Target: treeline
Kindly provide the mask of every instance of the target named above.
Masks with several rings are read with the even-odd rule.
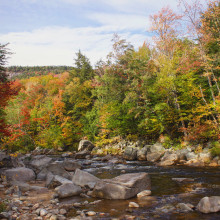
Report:
[[[14,81],[11,86],[20,92],[9,100],[5,109],[6,115],[7,129],[11,135],[2,137],[2,142],[5,148],[13,150],[30,150],[37,146],[48,148],[62,148],[67,149],[77,145],[80,139],[87,138],[99,145],[109,144],[113,137],[119,136],[125,139],[135,140],[142,139],[152,142],[156,141],[159,137],[164,139],[165,147],[177,146],[182,147],[184,142],[195,144],[211,142],[216,149],[220,153],[219,141],[220,137],[219,129],[220,97],[219,83],[220,77],[219,59],[220,52],[219,37],[220,29],[220,1],[211,1],[206,11],[199,15],[198,20],[194,17],[190,17],[197,8],[185,4],[185,14],[191,21],[189,30],[191,34],[188,38],[180,29],[182,17],[176,14],[169,8],[164,8],[157,14],[151,17],[152,25],[152,30],[155,35],[153,47],[145,43],[136,50],[129,43],[115,35],[112,52],[108,56],[106,62],[100,61],[94,70],[90,64],[88,58],[79,51],[75,63],[74,70],[57,75],[53,74]]]
[[[10,66],[6,68],[8,69],[7,70],[10,80],[21,79],[28,78],[40,75],[46,75],[50,73],[56,74],[60,74],[66,71],[70,71],[73,67],[67,66]]]

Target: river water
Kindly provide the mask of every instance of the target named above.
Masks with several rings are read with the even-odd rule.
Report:
[[[137,220],[140,219],[174,219],[181,220],[185,219],[189,220],[193,219],[208,220],[215,220],[220,219],[220,212],[211,214],[203,214],[197,211],[189,212],[183,212],[176,208],[178,203],[189,203],[196,206],[202,197],[209,196],[220,196],[220,168],[214,168],[210,167],[204,168],[180,166],[159,167],[146,162],[135,161],[133,162],[127,162],[127,164],[116,164],[93,161],[92,160],[90,165],[87,161],[82,160],[80,161],[84,168],[84,171],[91,173],[100,178],[112,178],[123,173],[146,172],[150,175],[151,181],[151,187],[152,195],[141,200],[136,198],[134,198],[127,200],[103,200],[99,203],[95,205],[86,205],[78,210],[91,210],[100,213],[104,213],[100,216],[97,216],[93,219],[126,219],[126,216],[135,216]],[[86,200],[90,202],[97,200],[98,199],[75,197],[74,198],[62,201],[63,203],[82,202]],[[173,178],[193,178],[194,181],[186,183],[179,183],[171,179]],[[132,201],[137,203],[141,206],[138,208],[128,208],[128,204]],[[76,216],[76,211],[74,208],[68,216]]]

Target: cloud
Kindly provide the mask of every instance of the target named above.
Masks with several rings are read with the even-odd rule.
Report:
[[[12,33],[0,35],[0,42],[10,42],[10,50],[14,53],[9,60],[9,65],[73,65],[74,61],[73,60],[75,54],[80,49],[91,61],[93,65],[100,59],[105,57],[110,52],[112,43],[111,40],[113,36],[112,26],[91,27],[79,28],[57,27],[48,27],[27,32]],[[147,36],[144,34],[134,34],[129,31],[122,31],[121,33],[123,37],[137,47],[142,45]]]

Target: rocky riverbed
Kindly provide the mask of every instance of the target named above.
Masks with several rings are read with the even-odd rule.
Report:
[[[142,150],[145,159],[137,149],[130,147],[126,148],[123,156],[99,156],[89,154],[94,146],[86,141],[80,144],[80,152],[76,153],[68,152],[57,155],[53,151],[37,149],[29,154],[15,156],[10,156],[3,152],[0,153],[0,171],[1,175],[0,184],[0,205],[0,219],[49,219],[137,219],[220,219],[220,170],[218,166],[219,160],[215,157],[216,166],[196,166],[189,166],[183,165],[183,159],[187,164],[187,155],[189,152],[199,155],[194,152],[186,150],[181,153],[168,151],[163,148],[158,144]],[[156,153],[161,155],[155,162],[147,159],[155,157]],[[201,160],[202,156],[197,156],[197,160]],[[133,153],[136,158],[129,158]],[[210,164],[214,158],[209,159]],[[172,163],[163,161],[175,161]]]

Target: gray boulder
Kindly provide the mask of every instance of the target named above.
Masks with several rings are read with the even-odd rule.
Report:
[[[203,213],[208,213],[219,212],[220,210],[220,196],[213,196],[209,197],[205,197],[201,199],[196,208],[198,208],[196,209]]]
[[[78,147],[78,151],[88,150],[89,151],[93,151],[91,150],[95,147],[93,143],[87,140],[81,140]]]
[[[36,170],[38,172],[48,165],[48,164],[52,162],[52,158],[48,157],[44,155],[36,155],[38,156],[34,156],[32,160],[30,162],[30,166]]]
[[[156,143],[150,147],[149,151],[152,153],[161,152],[165,152],[165,148],[163,147],[161,143]]]
[[[18,182],[28,182],[34,180],[35,180],[35,175],[34,171],[28,168],[20,167],[19,168],[15,168],[6,170],[5,172],[6,180],[9,182],[17,181]]]
[[[189,162],[189,160],[194,160],[198,158],[198,154],[197,156],[194,152],[189,152],[186,154],[186,158]]]
[[[119,176],[112,179],[105,179],[97,182],[94,189],[93,188],[92,196],[95,197],[107,199],[128,199],[133,197],[144,190],[149,190],[151,186],[150,179],[147,173],[134,173],[130,174],[124,174]]]
[[[143,148],[138,150],[137,153],[137,159],[141,161],[144,160],[148,159],[147,158],[147,152],[149,151],[149,147],[147,146],[143,147]]]
[[[155,152],[151,153],[148,153],[147,156],[147,161],[154,162],[156,162],[163,156],[164,152]]]
[[[13,166],[12,158],[10,156],[3,152],[0,152],[0,168],[7,167],[8,168],[12,168]]]
[[[86,149],[85,150],[78,152],[75,154],[75,159],[87,159],[85,158],[91,154],[91,152]]]
[[[50,172],[49,172],[46,179],[46,187],[51,188],[56,188],[56,187],[66,183],[71,183],[73,182],[63,177],[56,175],[54,175]]]
[[[184,148],[184,149],[177,150],[176,152],[178,156],[178,160],[186,160],[186,154],[190,152],[188,149]]]
[[[80,169],[76,169],[76,170],[73,176],[72,181],[75,184],[79,186],[84,187],[88,186],[91,189],[93,189],[96,183],[100,181],[100,179],[89,173],[81,170]]]
[[[161,162],[158,164],[161,166],[167,166],[175,164],[175,163],[178,159],[178,158],[177,154],[173,153],[166,152],[164,156],[161,158]]]
[[[132,147],[127,147],[124,152],[123,157],[124,159],[132,161],[132,160],[136,160],[137,158],[137,149]]]
[[[78,168],[81,169],[81,165],[74,160],[69,159],[65,159],[67,160],[64,160],[63,165],[64,169],[68,171],[74,171]]]
[[[66,183],[56,188],[55,190],[58,195],[59,198],[64,198],[73,196],[80,195],[81,192],[82,194],[82,190],[81,187],[72,183]]]
[[[200,160],[206,163],[211,161],[212,159],[212,157],[211,152],[202,152],[200,153],[199,154],[199,160]]]

